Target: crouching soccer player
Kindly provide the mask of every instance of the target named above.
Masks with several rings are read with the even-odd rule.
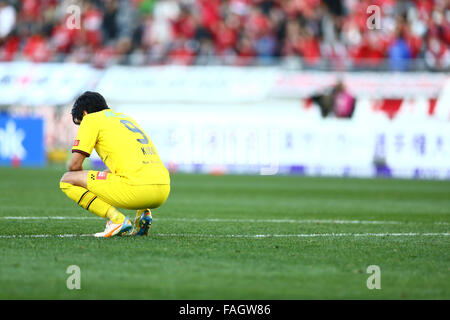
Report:
[[[152,142],[133,119],[121,113],[116,113],[108,107],[104,98],[98,93],[87,91],[75,101],[72,111],[72,117],[75,124],[80,126],[76,139],[72,148],[72,157],[69,164],[69,171],[64,174],[60,181],[60,188],[67,196],[83,208],[99,216],[108,219],[104,232],[96,233],[95,237],[109,237],[126,233],[134,235],[147,235],[152,222],[151,209],[161,206],[169,196],[170,188],[170,179],[168,171],[164,166]],[[83,170],[83,162],[91,153],[94,148],[109,170],[101,171]],[[127,209],[137,210],[133,225],[116,207]]]

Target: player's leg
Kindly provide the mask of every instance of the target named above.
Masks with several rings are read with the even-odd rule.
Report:
[[[132,235],[141,236],[148,236],[148,233],[152,223],[152,216],[151,211],[148,207],[147,209],[137,209],[136,214],[133,225]]]
[[[96,194],[108,203],[117,207],[126,209],[137,210],[135,221],[135,228],[133,231],[137,234],[143,235],[147,234],[152,222],[152,217],[150,209],[156,208],[163,204],[169,195],[170,189],[170,185],[133,185],[129,179],[120,177],[110,173],[100,173],[96,171],[89,171],[87,177],[87,186],[89,190]]]
[[[67,196],[83,208],[103,218],[108,218],[112,223],[111,227],[113,232],[111,233],[121,233],[127,231],[129,222],[125,216],[113,206],[96,193],[87,189],[87,180],[89,171],[77,171],[73,172],[68,172],[64,174],[60,182],[60,188]]]
[[[80,206],[85,209],[103,218],[105,218],[108,211],[111,207],[111,205],[98,198],[98,196],[87,189],[87,171],[78,171],[74,172],[68,172],[64,174],[60,181],[60,188],[68,197],[74,201]]]
[[[169,194],[170,190],[170,185],[152,185],[148,186],[135,186],[133,189],[134,194],[136,199],[140,199],[145,198],[146,204],[148,207],[144,209],[137,209],[132,234],[139,236],[147,236],[150,228],[152,224],[152,214],[150,208],[156,208],[162,205],[166,200]]]

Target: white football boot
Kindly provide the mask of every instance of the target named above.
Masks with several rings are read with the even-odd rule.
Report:
[[[105,230],[103,232],[97,233],[94,234],[95,237],[102,237],[106,238],[118,235],[120,235],[124,234],[129,231],[132,227],[132,225],[128,217],[125,217],[125,219],[122,223],[118,224],[114,224],[113,222],[108,219]]]

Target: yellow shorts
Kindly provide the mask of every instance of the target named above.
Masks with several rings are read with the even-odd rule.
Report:
[[[128,183],[121,177],[113,174],[100,171],[91,171],[88,172],[87,189],[109,204],[120,208],[136,210],[149,208],[150,209],[156,208],[162,205],[168,197],[170,192],[170,185],[166,184],[132,185]]]

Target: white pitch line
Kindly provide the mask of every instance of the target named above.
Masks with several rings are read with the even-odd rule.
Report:
[[[360,220],[343,220],[321,219],[254,219],[210,218],[166,218],[154,218],[155,221],[167,221],[190,222],[217,222],[246,223],[277,223],[306,224],[360,224],[383,225],[417,224],[421,222],[382,221]],[[102,218],[91,216],[37,216],[5,216],[0,218],[4,220],[91,220],[95,219],[98,220]],[[433,222],[434,224],[443,225],[447,225],[450,223],[444,222]]]
[[[226,235],[200,234],[155,234],[155,236],[172,237],[193,237],[216,238],[300,238],[323,237],[379,237],[392,236],[396,237],[405,236],[449,236],[450,233],[445,233],[325,233],[303,234],[264,234],[248,235],[244,234],[230,235],[231,234]]]
[[[252,235],[246,234],[180,234],[173,233],[171,234],[159,233],[154,233],[153,236],[168,237],[186,237],[209,238],[248,238],[252,239],[271,238],[304,238],[327,237],[394,237],[400,237],[404,236],[408,237],[417,236],[450,236],[449,232],[444,233],[324,233],[302,234],[256,234]],[[45,234],[40,234],[38,235],[0,235],[0,239],[23,238],[64,238],[87,237],[93,237],[93,234],[61,234],[57,235]]]
[[[85,220],[100,219],[102,218],[91,216],[93,217],[87,217],[79,216],[81,217],[71,216],[6,216],[4,217],[0,217],[0,219],[9,220]]]
[[[37,234],[33,235],[0,235],[0,239],[20,238],[61,238],[80,237],[86,237],[95,236],[92,234],[61,234],[57,235],[45,234]]]
[[[403,224],[403,222],[395,221],[376,221],[354,220],[341,220],[319,219],[234,219],[212,218],[158,218],[162,220],[186,222],[230,222],[237,223],[241,222],[258,223],[290,223],[295,224],[299,223],[312,224],[318,224],[322,223],[333,224]]]

